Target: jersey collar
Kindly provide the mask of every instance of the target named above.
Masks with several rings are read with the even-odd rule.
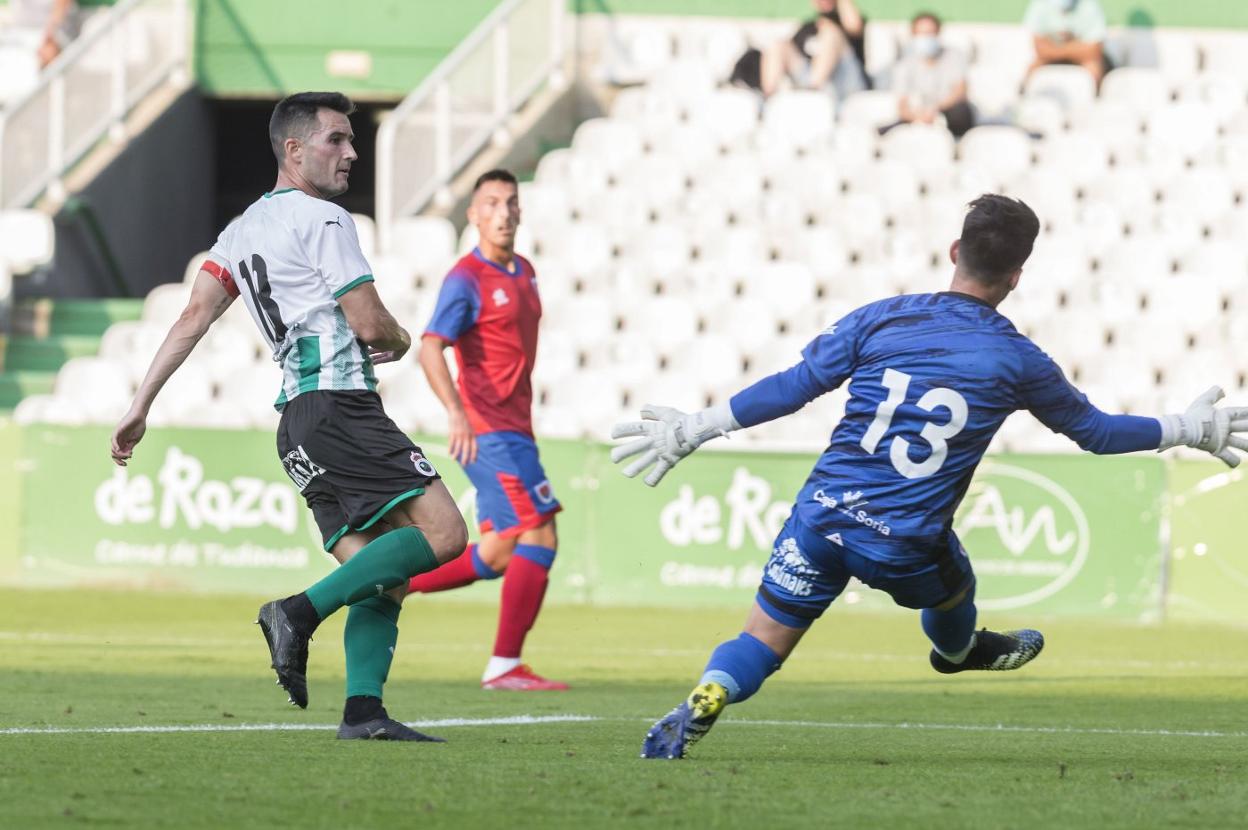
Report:
[[[522,268],[519,258],[513,255],[513,264],[516,271],[510,271],[500,264],[493,261],[485,257],[478,247],[474,247],[473,254],[477,259],[504,274],[510,277],[515,277],[521,274]]]
[[[995,310],[991,305],[982,299],[966,293],[955,291],[942,291],[937,293],[942,296],[947,296],[967,300],[981,305],[987,308]]]
[[[265,198],[270,198],[277,195],[294,191],[298,188],[290,187],[282,189],[264,193],[263,196]]]

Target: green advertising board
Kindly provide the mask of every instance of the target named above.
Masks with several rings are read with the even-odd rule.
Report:
[[[1248,546],[1244,545],[1243,512],[1248,503],[1248,478],[1242,466],[1232,471],[1217,461],[1183,461],[1173,464],[1171,471],[1172,506],[1170,532],[1172,554],[1167,583],[1167,614],[1170,618],[1248,624]]]
[[[0,419],[0,583],[13,582],[16,577],[18,559],[21,491],[18,473],[18,453],[20,430],[10,419]]]
[[[107,457],[108,430],[98,428],[29,427],[0,429],[0,462],[18,471],[5,509],[18,516],[12,568],[0,574],[9,583],[43,587],[116,586],[276,595],[300,589],[332,568],[309,512],[278,462],[271,432],[155,429],[147,435],[128,468],[114,467]],[[542,460],[564,509],[558,518],[559,557],[551,578],[550,601],[622,605],[747,606],[814,455],[705,450],[672,472],[657,489],[623,477],[609,462],[607,446],[572,441],[542,441]],[[954,520],[977,570],[979,604],[986,610],[1088,615],[1141,620],[1155,619],[1161,613],[1165,547],[1166,464],[1156,456],[1103,458],[1075,456],[1003,456],[985,459]],[[475,529],[472,488],[439,439],[416,436]],[[837,607],[871,609],[892,608],[890,599],[852,582]],[[493,598],[498,583],[485,583],[451,594],[456,600]]]
[[[1161,611],[1161,579],[1165,552],[1160,532],[1166,483],[1164,464],[1159,458],[1121,458],[1001,456],[983,462],[955,519],[955,528],[970,554],[978,576],[978,603],[982,609],[1156,619]],[[649,489],[608,469],[598,477],[591,583],[593,601],[626,604],[746,604],[752,596],[776,536],[813,461],[812,455],[780,455],[739,452],[703,452],[671,473],[660,488]],[[891,598],[852,582],[839,602],[842,606],[880,609],[892,607]]]

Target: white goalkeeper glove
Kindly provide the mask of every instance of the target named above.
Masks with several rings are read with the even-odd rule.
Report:
[[[1248,437],[1236,433],[1248,433],[1248,407],[1215,407],[1215,403],[1225,395],[1220,387],[1214,386],[1198,397],[1183,414],[1162,415],[1159,419],[1162,429],[1162,436],[1159,451],[1182,445],[1204,450],[1218,458],[1232,468],[1238,466],[1241,459],[1231,448],[1248,452]]]
[[[641,409],[642,421],[624,422],[614,425],[611,438],[640,437],[634,441],[614,447],[611,453],[612,463],[618,463],[634,456],[640,456],[621,469],[624,475],[631,478],[653,465],[653,469],[645,476],[644,481],[648,486],[655,487],[672,467],[706,441],[740,428],[727,402],[695,413],[685,413],[670,407],[647,405]]]

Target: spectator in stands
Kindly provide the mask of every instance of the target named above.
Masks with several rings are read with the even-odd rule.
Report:
[[[765,96],[773,95],[786,75],[799,88],[819,90],[831,84],[840,98],[869,87],[864,68],[864,42],[865,20],[852,0],[813,0],[817,16],[805,22],[791,38],[778,41],[762,53],[761,68],[761,90]]]
[[[1107,33],[1107,21],[1099,0],[1031,0],[1025,14],[1024,25],[1033,35],[1036,57],[1028,71],[1029,75],[1042,65],[1067,64],[1081,66],[1089,72],[1098,86],[1106,71],[1106,66],[1103,46]]]
[[[934,124],[941,115],[954,137],[962,137],[973,125],[973,113],[967,97],[967,58],[961,52],[942,43],[940,37],[941,21],[934,13],[920,12],[911,21],[911,40],[905,54],[894,69],[893,88],[898,94],[899,122],[880,129],[882,133],[902,123]]]
[[[52,62],[78,33],[78,7],[75,0],[10,0],[10,34],[16,39],[29,44],[35,49],[41,70]]]

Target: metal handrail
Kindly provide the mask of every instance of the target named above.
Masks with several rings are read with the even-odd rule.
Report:
[[[388,251],[392,240],[392,226],[395,219],[418,211],[448,185],[456,173],[496,135],[509,117],[546,83],[563,61],[566,0],[508,0],[493,10],[380,124],[377,140],[376,220],[379,250]],[[433,171],[403,197],[396,193],[399,134],[405,123],[431,104],[433,109],[431,123],[426,123],[433,145]],[[512,92],[510,22],[521,12],[539,9],[546,4],[551,24],[545,29],[544,59],[532,68],[533,76]],[[485,57],[488,48],[492,68],[489,112],[455,113],[452,85],[456,72],[476,59]],[[471,127],[472,134],[456,143],[455,128]]]
[[[105,17],[98,27],[76,38],[42,73],[35,87],[0,111],[0,208],[27,207],[46,190],[60,191],[60,178],[105,135],[119,140],[124,134],[124,120],[137,103],[179,71],[189,74],[189,0],[122,0],[102,13]],[[113,38],[108,81],[109,108],[106,118],[73,135],[67,135],[66,84],[69,73],[108,38]],[[142,69],[142,83],[128,88],[126,27],[133,13],[155,3],[169,7],[176,19],[168,59]],[[14,121],[26,111],[47,101],[47,157],[44,170],[11,195],[4,178],[10,151],[14,143],[9,131]]]

